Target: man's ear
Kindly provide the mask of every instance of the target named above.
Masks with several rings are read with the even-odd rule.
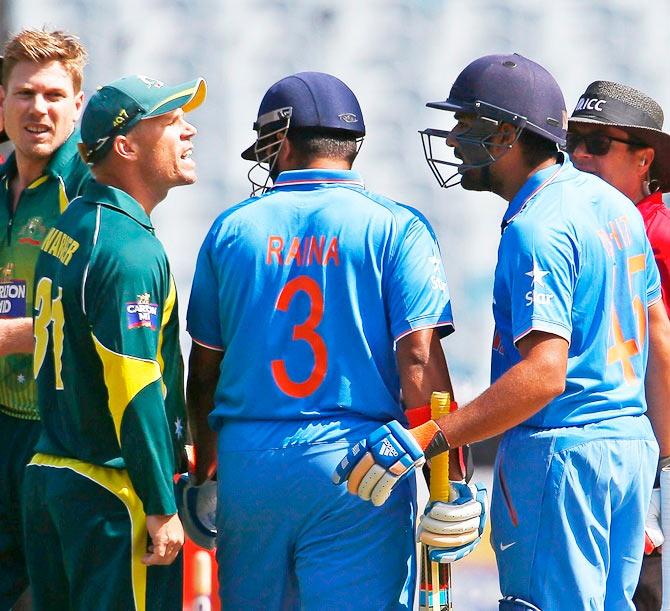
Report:
[[[293,161],[293,157],[294,149],[291,142],[287,134],[283,139],[277,158],[275,165],[275,168],[280,170],[283,169],[292,168],[294,164]],[[279,140],[281,136],[277,133],[277,140]]]
[[[74,119],[75,123],[79,119],[82,113],[84,100],[84,91],[80,91],[75,95],[74,100],[75,108]]]
[[[113,151],[123,159],[132,160],[136,159],[138,153],[136,143],[125,135],[117,135],[114,139],[112,146]]]
[[[637,158],[638,174],[642,177],[646,177],[650,170],[652,164],[655,157],[655,153],[654,149],[650,147],[646,147],[638,150],[636,157]]]
[[[503,122],[499,127],[498,131],[494,137],[496,144],[507,145],[512,145],[516,141],[518,136],[517,132],[517,128],[512,124]]]

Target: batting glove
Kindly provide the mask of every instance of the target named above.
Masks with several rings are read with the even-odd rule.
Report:
[[[471,553],[480,542],[486,521],[487,509],[487,491],[483,483],[469,484],[462,482],[451,482],[451,494],[449,502],[435,502],[428,505],[418,527],[417,540],[429,546],[432,561],[447,563],[456,561]]]
[[[653,488],[652,494],[645,522],[645,546],[644,548],[645,554],[650,554],[656,549],[661,547],[664,542],[664,535],[661,526],[661,493],[660,488]]]
[[[180,475],[175,487],[175,493],[178,511],[185,533],[192,541],[202,548],[211,549],[215,548],[217,531],[216,524],[217,487],[216,481],[208,480],[199,486],[194,485],[188,473]]]
[[[411,430],[406,429],[395,420],[376,429],[369,437],[356,443],[338,465],[333,475],[333,482],[337,485],[347,481],[348,491],[377,506],[382,505],[389,497],[396,484],[429,458],[449,449],[448,443],[436,423],[432,420]]]

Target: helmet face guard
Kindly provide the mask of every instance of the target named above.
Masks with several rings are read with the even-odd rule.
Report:
[[[253,146],[253,154],[256,163],[249,170],[247,177],[252,186],[251,197],[264,193],[269,187],[269,182],[273,178],[277,159],[289,129],[293,108],[285,107],[260,115],[254,125],[254,129],[257,133],[257,139]]]
[[[510,150],[518,139],[526,123],[525,118],[477,100],[474,104],[465,104],[443,109],[455,112],[472,113],[476,116],[469,128],[453,137],[467,162],[458,160],[454,154],[454,150],[445,142],[452,132],[429,128],[420,131],[425,158],[440,187],[447,188],[460,184],[462,175],[467,170],[485,167],[495,162],[502,155],[494,156],[491,151],[492,148],[502,148]],[[492,142],[493,137],[497,134],[502,123],[509,123],[515,126],[515,137],[511,144],[496,144]],[[455,168],[455,172],[448,174],[447,168]]]

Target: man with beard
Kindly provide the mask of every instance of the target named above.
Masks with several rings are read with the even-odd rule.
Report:
[[[596,177],[576,170],[558,147],[566,142],[567,114],[562,93],[554,78],[540,65],[517,54],[484,56],[470,63],[456,79],[447,98],[427,106],[455,113],[457,124],[451,131],[425,130],[427,160],[443,186],[459,183],[468,190],[491,191],[509,203],[503,216],[493,292],[495,331],[492,355],[492,385],[478,397],[457,411],[402,435],[389,433],[383,437],[399,454],[392,462],[366,441],[347,456],[337,471],[354,481],[372,479],[388,491],[398,480],[398,464],[413,465],[441,450],[503,434],[496,459],[491,514],[493,544],[497,558],[503,609],[630,609],[643,555],[644,522],[660,447],[662,456],[670,452],[670,421],[665,404],[670,392],[670,325],[661,297],[659,275],[641,218],[628,198]],[[462,164],[436,157],[434,144],[447,141]],[[458,168],[451,178],[443,178],[443,168]]]

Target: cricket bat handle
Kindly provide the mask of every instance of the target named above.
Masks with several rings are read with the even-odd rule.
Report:
[[[437,501],[448,502],[450,495],[449,468],[449,452],[445,452],[431,459],[430,480],[430,501],[433,502]],[[449,413],[451,402],[450,394],[445,392],[433,392],[431,398],[431,418],[435,420]]]
[[[452,609],[451,590],[451,566],[430,561],[428,547],[424,546],[426,570],[430,575],[428,579],[432,593],[431,597],[426,596],[426,608],[430,602],[430,611],[447,611]],[[430,481],[430,502],[440,501],[448,503],[450,496],[449,463],[449,451],[431,458]],[[433,392],[431,396],[431,418],[435,420],[449,413],[451,405],[451,398],[448,392]]]
[[[208,552],[199,549],[194,556],[194,591],[195,595],[192,606],[192,611],[211,611],[212,567],[211,557]]]

